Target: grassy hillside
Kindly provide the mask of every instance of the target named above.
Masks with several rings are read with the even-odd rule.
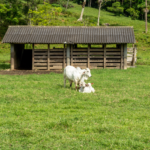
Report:
[[[75,91],[74,84],[72,89],[69,88],[69,82],[67,82],[67,87],[63,88],[63,78],[62,74],[57,74],[53,73],[45,75],[30,75],[18,76],[20,75],[11,76],[1,75],[0,78],[0,146],[0,150],[13,149],[21,150],[30,149],[37,150],[35,149],[68,150],[72,149],[83,150],[95,150],[100,149],[105,150],[109,149],[134,150],[146,150],[150,149],[150,135],[149,137],[150,130],[149,125],[150,127],[150,95],[149,91],[150,87],[150,80],[149,76],[150,72],[150,66],[139,66],[135,69],[121,70],[92,70],[92,77],[87,81],[95,84],[93,86],[97,92],[93,94],[83,94]]]
[[[138,47],[138,52],[137,56],[138,56],[137,64],[144,65],[150,65],[150,32],[149,30],[147,34],[145,34],[145,23],[144,21],[136,20],[132,20],[128,17],[120,16],[122,17],[116,16],[112,13],[102,10],[101,13],[100,24],[102,25],[105,23],[109,23],[111,27],[112,26],[133,26],[135,34],[137,49]],[[55,23],[60,26],[96,26],[97,23],[98,9],[86,7],[84,13],[84,18],[82,22],[78,22],[77,19],[79,18],[81,11],[81,6],[71,2],[71,3],[74,7],[67,10],[68,11],[63,10],[63,11],[59,17],[55,20]],[[10,57],[10,48],[9,44],[1,44],[0,42],[0,63],[7,62],[9,61]],[[148,23],[148,27],[150,30],[150,23]],[[127,45],[130,47],[133,45],[129,44]],[[57,47],[57,45],[54,46]]]

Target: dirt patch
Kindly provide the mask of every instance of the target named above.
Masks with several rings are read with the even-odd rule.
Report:
[[[22,75],[35,74],[50,74],[51,72],[58,73],[62,73],[62,71],[40,71],[26,70],[12,70],[14,71],[8,70],[0,70],[0,75]]]

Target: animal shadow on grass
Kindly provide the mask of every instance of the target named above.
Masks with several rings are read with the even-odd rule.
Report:
[[[72,87],[69,87],[71,86],[66,84],[66,87],[64,88],[64,85],[62,84],[57,84],[56,88],[59,89],[65,89],[75,90],[75,88],[72,84]]]

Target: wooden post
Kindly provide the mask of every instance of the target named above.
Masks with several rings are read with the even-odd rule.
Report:
[[[91,44],[88,44],[88,63],[87,67],[90,68],[90,48]]]
[[[71,45],[71,66],[73,66],[73,45]]]
[[[50,44],[48,44],[48,62],[47,60],[48,64],[48,70],[50,70]]]
[[[124,44],[124,69],[127,69],[127,44]]]
[[[104,70],[106,67],[106,44],[104,44]]]
[[[66,56],[65,49],[65,43],[64,46],[64,55],[63,64],[63,68],[67,67],[66,66],[66,58],[65,54]]]
[[[133,50],[133,55],[132,66],[135,66],[136,52],[136,49],[134,45]]]
[[[70,65],[70,44],[67,44],[67,66]]]
[[[124,58],[123,53],[123,44],[121,44],[121,65],[120,69],[123,69],[123,62]]]
[[[14,44],[11,44],[11,70],[14,70]]]
[[[34,44],[32,44],[32,70],[34,70]]]

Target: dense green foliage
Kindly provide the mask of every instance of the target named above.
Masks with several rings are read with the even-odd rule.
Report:
[[[93,86],[97,92],[93,94],[83,94],[75,91],[74,86],[71,90],[69,87],[69,82],[67,82],[67,87],[63,88],[63,75],[53,73],[45,75],[28,75],[20,76],[18,75],[14,76],[0,75],[0,144],[0,150],[13,149],[22,150],[29,149],[66,149],[64,150],[76,149],[80,150],[113,149],[133,150],[137,149],[141,150],[144,149],[148,150],[150,146],[150,135],[149,137],[150,129],[150,106],[150,95],[149,91],[150,87],[150,80],[149,76],[150,72],[150,66],[138,66],[137,68],[125,70],[92,70],[92,77],[88,82],[94,83]]]
[[[42,25],[46,26],[55,25],[59,25],[60,21],[59,23],[58,17],[62,11],[61,7],[52,7],[50,4],[46,3],[44,4],[46,5],[42,5],[41,7],[38,7],[38,10],[32,11],[33,10],[29,10],[29,14],[32,14],[29,16],[32,16],[31,21],[32,21],[32,25]]]
[[[24,25],[29,24],[29,17],[28,13],[29,9],[35,10],[37,9],[37,5],[42,2],[40,1],[42,0],[0,0],[0,29],[1,27],[0,37],[3,36],[6,31],[6,29],[7,29],[9,25]]]
[[[112,7],[107,7],[107,10],[113,12],[117,15],[123,14],[124,10],[124,8],[122,7],[120,7],[120,2],[116,2],[112,4]]]

